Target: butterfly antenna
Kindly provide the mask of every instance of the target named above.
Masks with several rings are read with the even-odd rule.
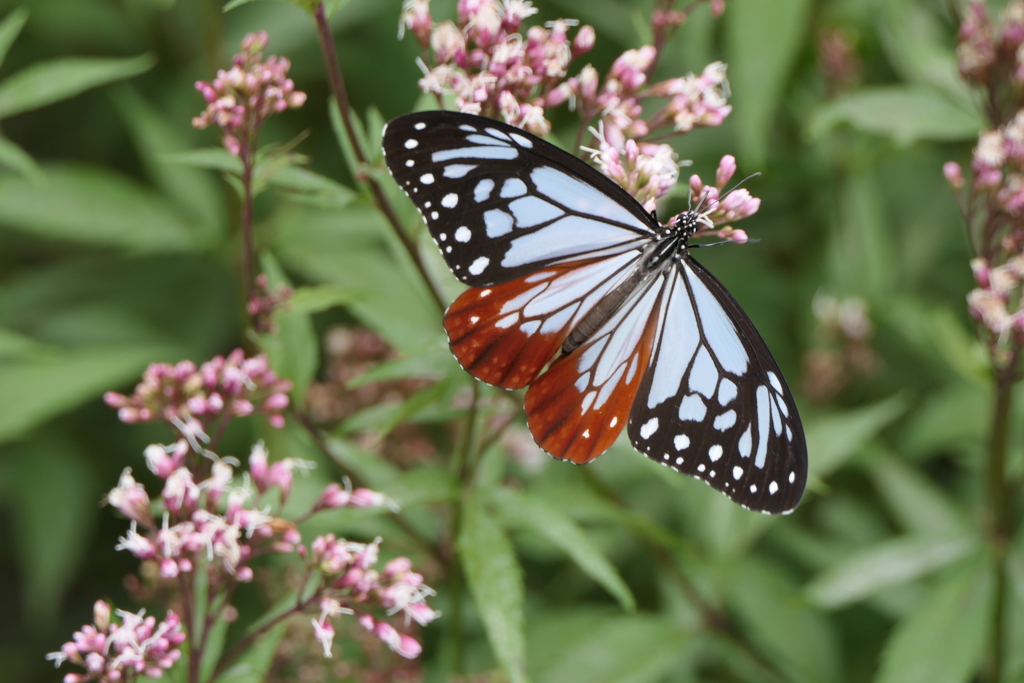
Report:
[[[729,239],[714,243],[700,243],[688,244],[686,248],[691,249],[718,246],[728,244],[735,244],[737,243]],[[743,244],[759,243],[761,239],[755,238],[750,238]]]
[[[730,188],[723,193],[719,198],[719,202],[720,201],[744,184],[747,181],[753,178],[758,177],[762,174],[760,172],[756,172],[750,175],[749,175],[736,183]]]

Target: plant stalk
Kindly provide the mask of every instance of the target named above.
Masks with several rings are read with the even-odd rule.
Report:
[[[322,1],[315,6],[314,14],[319,40],[332,93],[336,101],[349,142],[360,165],[367,166],[369,162],[353,124],[351,108],[340,67],[335,44]],[[389,202],[380,184],[367,174],[357,179],[366,183],[370,190],[378,207],[384,215],[425,282],[433,300],[442,312],[446,308],[443,299],[428,274],[426,268],[415,244],[405,230],[396,212]]]

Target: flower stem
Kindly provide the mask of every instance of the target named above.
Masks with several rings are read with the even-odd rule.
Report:
[[[241,179],[243,190],[243,198],[241,210],[241,230],[244,244],[243,255],[243,278],[246,304],[255,292],[255,251],[253,233],[253,197],[252,188],[254,144],[247,142],[241,149],[240,154],[243,167]]]
[[[989,680],[998,683],[1002,680],[1002,665],[1006,650],[1005,607],[1007,588],[1006,552],[1013,535],[1009,503],[1007,494],[1006,459],[1013,389],[1018,361],[1021,349],[1015,346],[1006,365],[997,370],[995,382],[995,404],[987,458],[988,520],[989,539],[995,565],[995,602],[992,616],[989,659]]]
[[[358,162],[363,166],[368,165],[368,158],[353,124],[351,108],[341,71],[333,37],[322,2],[315,6],[314,16],[329,82],[350,144]],[[365,175],[358,179],[366,183],[377,205],[391,226],[405,250],[422,276],[430,294],[440,310],[446,309],[443,299],[429,276],[415,243],[405,231],[397,214],[389,202],[380,184],[371,176]]]

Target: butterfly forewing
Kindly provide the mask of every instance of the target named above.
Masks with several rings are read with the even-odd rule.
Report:
[[[390,173],[417,206],[452,272],[462,281],[477,288],[498,284],[528,275],[557,261],[627,252],[649,239],[655,228],[648,214],[622,189],[578,159],[525,132],[496,121],[456,113],[435,111],[410,114],[391,121],[384,132],[384,150]]]
[[[644,377],[630,415],[628,433],[634,446],[653,460],[700,479],[749,509],[774,513],[789,512],[798,504],[806,481],[806,449],[802,427],[792,396],[778,367],[747,316],[719,282],[685,253],[674,265],[659,314],[663,321],[650,368]]]
[[[747,508],[773,513],[790,512],[799,502],[807,475],[806,444],[794,401],[778,367],[747,316],[721,284],[688,255],[685,235],[666,233],[629,193],[582,161],[528,133],[493,120],[452,112],[421,112],[393,119],[384,131],[384,150],[389,171],[419,210],[453,274],[471,287],[450,306],[443,321],[454,354],[464,369],[485,382],[512,389],[529,386],[525,399],[528,425],[539,445],[556,457],[583,464],[603,454],[625,427],[633,446],[658,462],[704,481]]]

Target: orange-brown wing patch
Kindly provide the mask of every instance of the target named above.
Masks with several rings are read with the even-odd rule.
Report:
[[[509,389],[523,388],[532,382],[557,353],[574,326],[599,300],[627,275],[636,257],[630,253],[612,257],[572,262],[549,267],[525,277],[483,289],[472,288],[464,292],[454,301],[445,314],[444,324],[452,351],[463,368],[482,381]]]
[[[558,360],[528,390],[525,400],[528,425],[537,443],[554,457],[581,464],[591,461],[609,448],[625,426],[642,377],[648,366],[656,334],[661,286],[654,285],[639,293],[602,326],[590,339],[569,355]]]

